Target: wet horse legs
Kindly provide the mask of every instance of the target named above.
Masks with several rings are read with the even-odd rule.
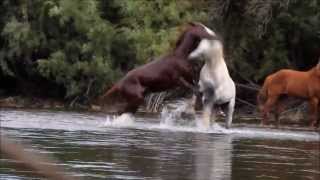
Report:
[[[214,114],[216,113],[212,113],[214,102],[214,90],[209,88],[203,92],[202,101],[203,103],[203,107],[202,124],[205,128],[208,128],[210,125],[211,117],[216,115]],[[215,120],[215,117],[212,118]]]
[[[318,114],[319,108],[318,110],[319,103],[319,99],[315,98],[311,98],[309,101],[309,108],[310,114],[310,118],[311,124],[310,122],[310,127],[316,127],[317,125],[318,124],[319,127],[319,124],[317,122],[318,120]]]
[[[282,111],[283,113],[284,109],[284,105],[280,100],[276,103],[274,113],[275,118],[277,125],[276,123],[276,127],[280,127],[280,115]]]
[[[266,102],[263,107],[262,114],[263,118],[262,123],[262,125],[266,125],[270,115],[270,111],[272,107],[277,101],[278,100],[278,96],[269,96]]]
[[[226,120],[226,127],[229,128],[230,128],[232,121],[235,103],[235,98],[233,98],[228,104],[228,108]]]
[[[140,105],[144,102],[144,98],[143,94],[144,92],[144,88],[140,86],[133,86],[135,87],[125,88],[124,90],[122,93],[122,94],[126,100],[127,103],[122,112],[119,113],[127,113],[127,112],[131,113],[135,113],[138,109]]]
[[[215,115],[215,113],[212,113],[213,105],[213,101],[208,101],[210,102],[205,102],[203,110],[203,118],[202,116],[203,122],[202,122],[203,124],[202,125],[206,128],[208,128],[210,125],[211,116]],[[215,120],[215,117],[214,118]]]

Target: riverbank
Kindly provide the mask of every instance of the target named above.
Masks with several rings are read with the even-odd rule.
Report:
[[[6,97],[0,97],[0,108],[28,108],[35,109],[33,108],[42,109],[66,109],[66,103],[60,100],[48,98],[29,97],[19,96],[8,96]]]
[[[18,96],[4,96],[0,97],[0,108],[4,108],[25,109],[40,109],[70,111],[92,111],[96,112],[115,113],[116,111],[117,105],[114,104],[106,105],[102,107],[95,105],[91,106],[88,104],[83,104],[72,102],[67,101],[55,98],[44,98],[38,97],[22,96],[16,95]]]

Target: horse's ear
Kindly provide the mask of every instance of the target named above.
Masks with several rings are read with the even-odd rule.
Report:
[[[319,60],[315,68],[316,75],[317,74],[320,78],[320,57]]]
[[[188,25],[192,26],[196,26],[198,24],[195,22],[188,22]]]
[[[209,39],[214,40],[212,39],[217,39],[217,37],[213,35],[208,33],[205,29],[201,27],[202,28],[193,28],[190,32],[192,35],[197,37],[201,39]]]

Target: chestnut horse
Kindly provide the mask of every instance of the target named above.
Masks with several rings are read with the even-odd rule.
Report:
[[[157,92],[167,90],[181,85],[188,88],[194,88],[194,74],[191,62],[188,59],[189,54],[195,49],[196,49],[199,43],[203,39],[215,39],[215,33],[201,23],[189,23],[187,27],[177,41],[176,46],[172,52],[158,59],[130,71],[119,81],[110,88],[105,94],[98,98],[98,104],[103,104],[111,95],[116,93],[126,101],[126,104],[123,110],[118,111],[118,113],[123,113],[128,112],[135,113],[140,105],[144,102],[144,96],[146,92]]]
[[[275,106],[275,117],[277,121],[277,125],[281,124],[280,123],[279,118],[279,114],[282,109],[281,105],[278,101],[281,96],[292,96],[302,98],[309,101],[310,121],[311,121],[310,126],[313,127],[319,126],[318,114],[320,109],[319,107],[320,103],[320,60],[317,65],[308,71],[297,71],[288,69],[284,69],[270,75],[266,78],[262,88],[259,92],[257,98],[258,103],[259,107],[262,112],[263,119],[262,120],[262,124],[266,124],[269,117],[270,110]]]

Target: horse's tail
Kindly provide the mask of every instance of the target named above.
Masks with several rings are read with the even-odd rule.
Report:
[[[107,99],[107,98],[116,93],[119,89],[119,88],[118,84],[113,85],[106,93],[105,93],[101,96],[100,96],[96,99],[90,104],[95,104],[99,105],[104,104]]]
[[[257,97],[257,102],[259,110],[262,110],[262,107],[267,98],[268,94],[268,93],[267,89],[268,90],[267,86],[268,88],[267,78],[263,85],[261,89],[259,91]]]
[[[102,101],[103,100],[104,100],[112,95],[119,90],[119,88],[118,84],[113,85],[103,96],[101,96]]]

